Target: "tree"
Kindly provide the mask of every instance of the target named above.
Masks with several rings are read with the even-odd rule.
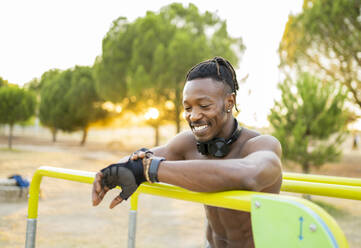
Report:
[[[3,87],[4,87],[8,85],[8,81],[3,79],[4,78],[0,77],[0,88]],[[3,126],[0,122],[0,130],[2,134],[3,132]]]
[[[99,120],[105,119],[107,116],[107,111],[101,108],[101,99],[98,95],[95,89],[95,82],[93,77],[92,68],[84,66],[76,66],[72,71],[71,87],[67,93],[64,100],[68,102],[69,106],[70,119],[72,129],[82,130],[83,134],[81,142],[81,146],[85,144],[89,128],[91,124]]]
[[[279,139],[282,145],[284,159],[293,161],[301,165],[304,173],[309,173],[311,166],[318,167],[329,161],[334,161],[338,159],[341,154],[340,145],[344,140],[348,115],[344,107],[346,96],[345,90],[327,82],[318,79],[308,74],[302,74],[296,82],[289,80],[285,80],[279,87],[282,93],[281,100],[276,102],[268,118],[274,130],[273,135]]]
[[[95,90],[92,68],[88,67],[76,66],[75,68],[66,70],[61,72],[57,71],[57,72],[48,73],[44,78],[46,78],[41,88],[41,98],[39,115],[42,123],[51,129],[53,136],[53,141],[56,141],[56,131],[61,130],[67,132],[73,132],[79,130],[83,131],[81,145],[85,144],[89,128],[92,123],[107,117],[107,112],[101,108],[100,99]]]
[[[34,94],[16,86],[10,86],[6,87],[0,87],[0,123],[8,124],[10,128],[8,141],[8,145],[9,149],[12,149],[13,125],[19,122],[25,121],[34,115],[35,111],[36,103],[36,99]]]
[[[69,72],[62,72],[59,70],[53,70],[43,73],[41,78],[42,86],[40,92],[41,99],[39,107],[39,118],[42,124],[50,129],[52,134],[52,138],[53,142],[56,142],[56,136],[59,129],[61,129],[63,120],[62,117],[66,112],[66,107],[64,107],[63,98],[66,92],[70,87],[71,79]]]
[[[8,81],[3,79],[4,78],[0,77],[0,87],[3,87],[8,85]]]
[[[125,18],[121,17],[114,21],[113,25],[103,40],[103,51],[101,57],[98,57],[95,63],[96,72],[97,90],[103,98],[113,101],[122,101],[126,96],[130,99],[152,99],[162,106],[168,101],[172,101],[174,105],[173,115],[167,116],[176,123],[178,133],[180,129],[180,116],[182,108],[181,95],[186,73],[193,65],[205,59],[220,55],[230,60],[233,64],[237,65],[239,56],[245,48],[240,38],[231,38],[227,31],[226,21],[222,20],[215,14],[208,12],[201,14],[196,6],[190,3],[187,8],[178,3],[173,3],[161,9],[158,13],[148,11],[145,17],[136,19],[133,23],[129,23]],[[134,101],[127,101],[133,104]]]
[[[361,0],[304,0],[303,12],[297,15],[290,15],[280,44],[279,51],[281,62],[281,67],[286,70],[290,68],[295,68],[299,71],[303,71],[316,72],[318,76],[329,81],[339,82],[347,86],[353,97],[354,102],[361,108],[361,78],[360,74],[361,68],[361,23],[360,19],[361,13]]]

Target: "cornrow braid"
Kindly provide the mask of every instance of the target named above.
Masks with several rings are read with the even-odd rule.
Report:
[[[233,67],[228,60],[217,56],[212,59],[206,60],[192,67],[189,71],[186,76],[186,82],[198,78],[211,78],[224,83],[230,87],[232,93],[237,95],[237,91],[239,87],[237,80],[235,71]],[[236,105],[237,112],[238,110]]]
[[[221,77],[220,73],[219,66],[222,65],[226,66],[231,73],[234,86],[233,89],[235,90],[233,91],[236,95],[236,91],[240,88],[239,87],[237,80],[235,71],[233,67],[228,60],[225,59],[221,57],[215,57],[213,60],[215,61],[217,68],[217,72],[220,77]]]

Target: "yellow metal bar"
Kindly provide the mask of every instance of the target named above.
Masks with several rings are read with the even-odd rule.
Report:
[[[357,186],[361,187],[361,178],[353,178],[345,177],[329,176],[310,174],[295,173],[291,172],[283,172],[283,179],[290,180],[303,181],[320,183],[335,184],[353,186]]]
[[[30,184],[29,194],[28,207],[28,219],[35,219],[37,218],[38,202],[40,190],[40,185],[42,178],[42,177],[38,171],[38,170],[35,172]]]
[[[260,196],[260,195],[276,197],[280,200],[288,196],[277,195],[257,192],[243,191],[231,191],[215,193],[202,193],[194,192],[178,187],[166,184],[155,184],[143,183],[133,195],[131,198],[131,208],[133,215],[137,211],[139,194],[143,193],[183,200],[201,203],[208,205],[249,212],[251,211],[251,200],[252,196]],[[343,178],[313,175],[307,175],[295,173],[284,173],[284,178],[281,190],[284,191],[336,197],[361,200],[361,188],[358,183],[358,179],[346,180],[348,178]],[[30,194],[28,210],[28,220],[36,220],[37,216],[40,185],[43,176],[50,177],[91,184],[94,180],[95,172],[88,172],[77,170],[41,166],[34,174],[30,187]],[[318,213],[331,229],[335,236],[344,246],[348,241],[342,241],[343,235],[342,231],[334,220],[321,211],[316,209]],[[303,204],[312,207],[311,203],[299,200]]]
[[[330,177],[328,176],[308,175],[296,173],[284,173],[284,178],[281,191],[310,194],[361,200],[361,187],[347,185],[358,185],[358,179],[346,180],[347,178]],[[211,193],[199,193],[188,191],[178,187],[162,184],[153,184],[143,183],[136,193],[144,193],[191,201],[197,202],[209,205],[216,205],[222,207],[230,206],[230,208],[245,211],[250,211],[249,200],[252,194],[251,192],[245,192],[241,194],[235,194],[231,192]],[[41,166],[35,173],[31,182],[30,189],[30,194],[28,212],[28,218],[37,219],[39,191],[40,191],[40,184],[43,176],[63,179],[91,184],[94,180],[95,172],[88,172],[77,170],[68,169],[45,166]],[[138,195],[134,195],[131,205],[132,210],[137,210]],[[224,202],[219,200],[219,196],[228,199]],[[346,185],[339,185],[335,183],[343,183]],[[328,184],[321,182],[329,182]]]
[[[28,219],[36,219],[38,210],[38,203],[40,188],[40,184],[43,176],[51,177],[56,178],[79,182],[92,184],[94,180],[95,174],[94,172],[88,172],[77,170],[68,169],[45,166],[42,166],[36,170],[32,179],[30,186],[29,193],[30,195],[28,203]]]
[[[357,200],[361,200],[361,187],[353,186],[348,186],[332,184],[320,183],[301,181],[287,180],[283,180],[281,189],[282,191],[300,193],[315,195],[327,196],[334,197]]]
[[[137,211],[138,207],[139,192],[139,188],[130,198],[130,210]]]
[[[212,206],[215,206],[250,212],[250,200],[252,195],[257,194],[262,194],[266,195],[266,193],[253,192],[245,191],[232,191],[213,193],[200,193],[187,190],[179,187],[166,184],[154,184],[144,183],[138,188],[137,192],[171,198],[201,203]]]

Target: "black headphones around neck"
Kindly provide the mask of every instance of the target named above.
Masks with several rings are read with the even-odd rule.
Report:
[[[242,130],[242,128],[238,123],[238,122],[235,118],[234,120],[235,124],[235,128],[231,136],[226,140],[223,138],[213,138],[212,140],[205,142],[197,142],[197,149],[201,154],[206,155],[211,155],[215,157],[220,158],[225,156],[229,153],[230,149],[230,145],[236,141],[240,135]]]

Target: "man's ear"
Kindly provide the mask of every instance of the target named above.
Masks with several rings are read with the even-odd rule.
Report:
[[[227,94],[225,100],[225,105],[226,111],[230,110],[231,112],[236,103],[236,100],[235,93],[232,92],[232,93]]]

